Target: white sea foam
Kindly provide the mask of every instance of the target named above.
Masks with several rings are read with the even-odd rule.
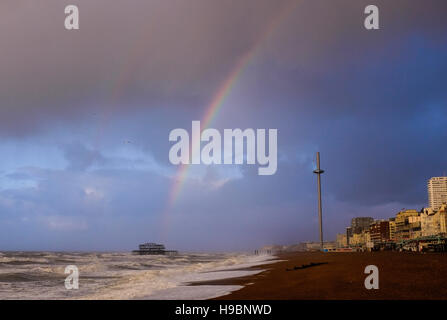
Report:
[[[179,268],[170,268],[166,270],[152,271],[141,272],[137,274],[133,274],[127,279],[114,286],[97,292],[90,296],[82,297],[84,299],[207,299],[227,294],[242,287],[238,286],[188,286],[189,283],[240,277],[256,274],[264,270],[235,270],[278,261],[274,260],[272,256],[260,256],[238,255],[220,261],[204,263],[198,263]]]
[[[272,255],[256,256],[244,254],[182,254],[174,257],[164,256],[137,256],[125,253],[4,253],[0,257],[0,299],[203,299],[216,297],[241,288],[240,286],[187,286],[191,282],[215,280],[251,275],[263,270],[241,270],[252,266],[274,262]],[[64,273],[65,265],[76,264],[80,273],[79,290],[66,290],[64,284],[65,275]]]

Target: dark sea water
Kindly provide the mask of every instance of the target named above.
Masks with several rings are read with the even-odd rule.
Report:
[[[245,254],[215,254],[209,253],[203,254],[180,254],[173,256],[141,256],[123,253],[29,252],[0,252],[0,299],[184,299],[203,299],[223,295],[240,288],[239,286],[187,286],[189,282],[219,279],[248,275],[260,271],[249,271],[235,270],[259,264],[265,264],[272,256],[256,256]],[[65,274],[65,268],[70,265],[76,266],[79,272],[79,289],[66,290],[65,279],[70,274]]]

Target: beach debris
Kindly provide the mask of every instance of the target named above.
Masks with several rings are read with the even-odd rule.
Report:
[[[295,267],[291,269],[287,268],[286,271],[290,271],[304,269],[311,267],[317,266],[325,264],[328,264],[328,262],[320,262],[316,263],[310,262],[310,264],[304,264],[300,266],[293,266]]]

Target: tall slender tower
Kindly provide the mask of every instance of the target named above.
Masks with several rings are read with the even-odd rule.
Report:
[[[317,169],[313,171],[317,175],[318,193],[318,205],[319,225],[319,232],[320,246],[320,250],[323,250],[323,238],[322,217],[322,211],[321,190],[321,174],[325,171],[320,169],[320,154],[321,153],[317,152],[316,157],[317,165]]]

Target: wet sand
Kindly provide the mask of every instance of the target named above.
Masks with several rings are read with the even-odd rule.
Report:
[[[286,261],[250,268],[266,270],[261,273],[252,276],[199,283],[194,284],[235,285],[242,285],[244,288],[216,299],[303,299],[307,300],[324,299],[447,299],[447,254],[429,253],[425,254],[413,253],[385,252],[361,253],[330,253],[310,252],[306,253],[282,254],[277,257]],[[364,285],[365,278],[369,276],[363,272],[367,265],[376,265],[379,270],[379,290],[367,290]],[[294,270],[294,267],[300,267],[312,263],[326,263]]]

